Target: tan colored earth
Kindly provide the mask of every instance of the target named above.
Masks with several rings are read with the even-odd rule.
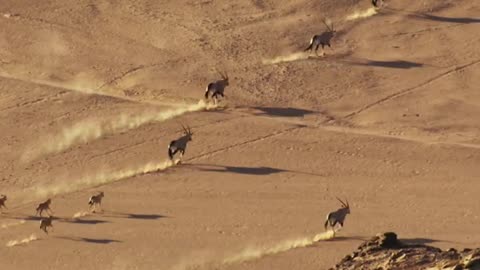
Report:
[[[250,269],[329,269],[368,238],[382,231],[395,231],[400,238],[441,248],[472,248],[480,246],[480,2],[468,0],[392,0],[375,12],[367,0],[256,0],[248,1],[178,0],[174,1],[132,0],[1,0],[0,13],[0,194],[7,195],[6,207],[0,217],[0,269],[167,269]],[[352,209],[343,229],[326,242],[323,225],[326,215],[340,206],[335,196],[348,200]],[[207,109],[202,101],[206,84],[220,78],[216,70],[228,73],[230,82],[220,107]],[[167,162],[167,144],[182,135],[181,124],[189,125],[194,133],[181,165],[173,166]],[[326,30],[321,20],[328,17],[337,31],[324,57],[303,52],[312,36]],[[51,197],[55,228],[48,235],[40,230],[35,206]],[[88,198],[99,191],[105,192],[101,213],[88,213]]]

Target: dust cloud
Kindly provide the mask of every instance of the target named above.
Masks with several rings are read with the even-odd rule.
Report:
[[[260,247],[255,247],[247,248],[235,255],[227,258],[223,260],[223,264],[228,264],[239,263],[256,259],[269,255],[271,255],[287,251],[292,249],[309,246],[318,241],[330,239],[334,237],[333,231],[329,231],[322,233],[318,234],[312,237],[307,237],[295,239],[284,241],[272,246]]]
[[[170,269],[172,270],[185,270],[203,268],[217,268],[223,265],[229,265],[259,259],[265,256],[272,255],[290,250],[292,249],[304,247],[311,245],[319,241],[326,240],[334,238],[334,231],[326,231],[326,232],[314,235],[313,237],[305,237],[283,241],[273,245],[261,246],[254,246],[246,248],[240,251],[227,256],[221,255],[215,255],[211,252],[198,252],[183,260]],[[224,258],[217,258],[222,257]]]
[[[34,191],[38,198],[42,198],[78,191],[87,188],[110,183],[131,177],[143,174],[164,170],[175,165],[174,161],[168,160],[161,162],[151,162],[137,167],[108,172],[101,171],[90,176],[84,177],[77,180],[72,180],[56,183],[46,186],[40,186],[34,187]],[[82,215],[83,212],[76,214]]]
[[[98,139],[107,134],[113,134],[135,129],[143,125],[154,122],[162,122],[190,112],[193,112],[202,110],[215,108],[217,106],[201,100],[196,104],[171,109],[159,112],[148,112],[137,115],[123,114],[109,121],[101,121],[93,119],[87,120],[77,123],[72,126],[63,129],[59,134],[47,136],[42,139],[39,147],[35,149],[32,145],[22,156],[22,161],[27,162],[38,158],[41,156],[61,152],[77,144],[83,144]]]
[[[276,57],[271,59],[266,59],[262,60],[262,62],[264,65],[275,64],[285,62],[290,62],[300,60],[308,59],[309,56],[308,53],[302,52],[298,52],[296,53],[292,53],[287,55],[279,56]]]
[[[75,213],[72,218],[75,219],[82,217],[88,216],[90,213],[86,211],[82,211]]]
[[[0,225],[0,228],[5,229],[16,226],[24,224],[27,221],[23,220],[20,220],[20,221],[8,223],[3,223],[5,224]]]
[[[376,14],[377,14],[377,9],[373,7],[363,11],[356,11],[345,18],[346,21],[349,21],[364,18],[370,17]]]
[[[37,236],[34,234],[33,234],[28,237],[23,239],[17,240],[12,240],[8,242],[7,242],[6,246],[9,247],[11,247],[24,244],[30,243],[30,242],[38,240]]]

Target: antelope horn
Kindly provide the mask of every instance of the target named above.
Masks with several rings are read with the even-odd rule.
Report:
[[[181,126],[184,132],[188,132],[187,131],[184,125],[182,123]]]
[[[340,201],[342,205],[342,206],[347,207],[347,206],[342,200],[337,197],[336,197],[338,201]]]
[[[226,77],[221,73],[223,72],[221,72],[216,68],[215,67],[216,72],[223,78]]]
[[[333,29],[331,29],[329,25],[327,23],[325,19],[322,20],[322,21],[327,28],[328,30],[333,31]]]

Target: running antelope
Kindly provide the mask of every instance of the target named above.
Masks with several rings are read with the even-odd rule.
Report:
[[[313,51],[315,48],[315,53],[318,57],[318,49],[321,44],[322,47],[323,55],[325,55],[324,48],[326,46],[331,47],[330,41],[334,36],[336,32],[333,27],[333,22],[330,27],[325,20],[321,20],[325,25],[327,27],[327,31],[326,31],[319,35],[315,35],[311,38],[309,46],[303,51],[309,51],[307,50]]]
[[[345,219],[347,214],[350,214],[350,210],[348,201],[344,202],[337,197],[337,200],[341,201],[342,207],[337,210],[333,212],[331,212],[327,215],[324,227],[326,231],[329,224],[331,228],[335,234],[335,227],[337,223],[339,223],[341,228],[343,227]]]
[[[229,80],[228,75],[227,73],[223,74],[217,70],[217,71],[223,79],[219,80],[209,83],[207,87],[206,88],[205,95],[205,99],[209,100],[208,99],[210,95],[213,100],[216,105],[217,103],[218,96],[221,96],[223,98],[225,97],[224,94],[225,87],[229,85]]]
[[[101,203],[104,196],[104,192],[102,191],[97,194],[90,197],[89,202],[88,202],[90,210],[93,212],[95,212],[95,211],[97,204],[100,209],[101,207]]]
[[[50,227],[53,229],[52,220],[53,222],[53,216],[50,215],[50,216],[46,218],[42,218],[40,221],[40,229],[44,231],[47,235],[48,233],[47,228]]]
[[[49,211],[50,213],[52,212],[50,208],[51,200],[50,198],[44,202],[39,204],[36,209],[36,213],[37,215],[42,216],[42,212],[44,211],[48,213]]]
[[[1,195],[0,198],[0,212],[2,208],[8,209],[7,208],[5,204],[6,200],[7,202],[7,196],[5,195]]]
[[[188,142],[192,140],[192,136],[193,134],[191,131],[190,127],[185,128],[182,124],[183,132],[184,130],[184,135],[178,139],[176,140],[171,141],[168,147],[168,153],[170,160],[173,160],[174,156],[177,152],[180,152],[180,161],[181,159],[185,153],[185,152]]]

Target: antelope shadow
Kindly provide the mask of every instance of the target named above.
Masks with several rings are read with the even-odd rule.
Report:
[[[92,219],[83,219],[75,218],[73,219],[69,219],[61,220],[61,221],[70,223],[88,225],[93,225],[105,223],[109,223],[111,222],[106,220]]]
[[[357,241],[361,241],[363,242],[368,240],[368,238],[359,236],[336,236],[330,239],[324,240],[325,241],[334,241],[332,242],[339,241],[350,241],[352,240]]]
[[[55,238],[73,241],[90,243],[93,244],[106,244],[117,243],[121,243],[122,241],[112,239],[96,238],[77,237],[65,236],[55,236]]]
[[[348,61],[349,64],[363,66],[373,66],[386,68],[407,69],[415,68],[419,68],[424,66],[424,64],[420,63],[413,62],[401,60],[387,61],[376,60],[360,59],[362,60],[352,61]]]
[[[288,107],[284,108],[280,107],[255,107],[254,109],[261,111],[262,112],[255,113],[255,115],[265,115],[281,117],[303,117],[310,114],[316,114],[317,112],[309,110],[294,108]]]
[[[48,218],[48,216],[44,216],[26,215],[15,215],[17,216],[12,216],[12,218],[20,220],[31,221],[40,221],[41,219]],[[53,220],[58,220],[62,221],[63,219],[63,218],[53,215]]]
[[[398,240],[402,243],[409,245],[423,245],[430,244],[438,242],[449,242],[451,241],[440,240],[428,238],[401,238]]]
[[[413,13],[414,14],[409,14],[408,17],[419,19],[429,20],[433,21],[442,22],[452,23],[463,24],[480,23],[480,18],[459,17],[446,17],[427,14],[423,14]]]
[[[193,167],[201,171],[213,172],[226,173],[232,173],[250,175],[268,175],[286,172],[302,174],[320,176],[319,174],[290,170],[283,169],[263,166],[255,167],[250,167],[230,166],[211,164],[202,164],[196,163],[198,164],[183,164],[188,166]]]
[[[89,219],[71,218],[67,218],[59,217],[54,215],[53,218],[54,221],[61,222],[71,223],[75,224],[92,225],[104,223],[109,223],[109,221],[97,219]],[[26,215],[24,216],[15,216],[14,218],[19,220],[32,221],[39,221],[44,218],[47,218],[47,216],[41,216],[43,217],[30,215]]]
[[[424,13],[414,12],[402,10],[391,8],[384,8],[384,13],[403,13],[407,14],[407,17],[414,19],[428,20],[432,21],[449,23],[466,24],[476,23],[480,23],[480,18],[462,17],[447,17],[428,14]],[[445,9],[449,7],[449,5],[445,5],[443,6],[438,7],[433,11],[439,11]]]
[[[103,216],[115,218],[119,218],[136,219],[151,220],[155,220],[163,218],[169,218],[169,216],[162,215],[158,214],[141,214],[127,213],[111,211],[105,210]]]

